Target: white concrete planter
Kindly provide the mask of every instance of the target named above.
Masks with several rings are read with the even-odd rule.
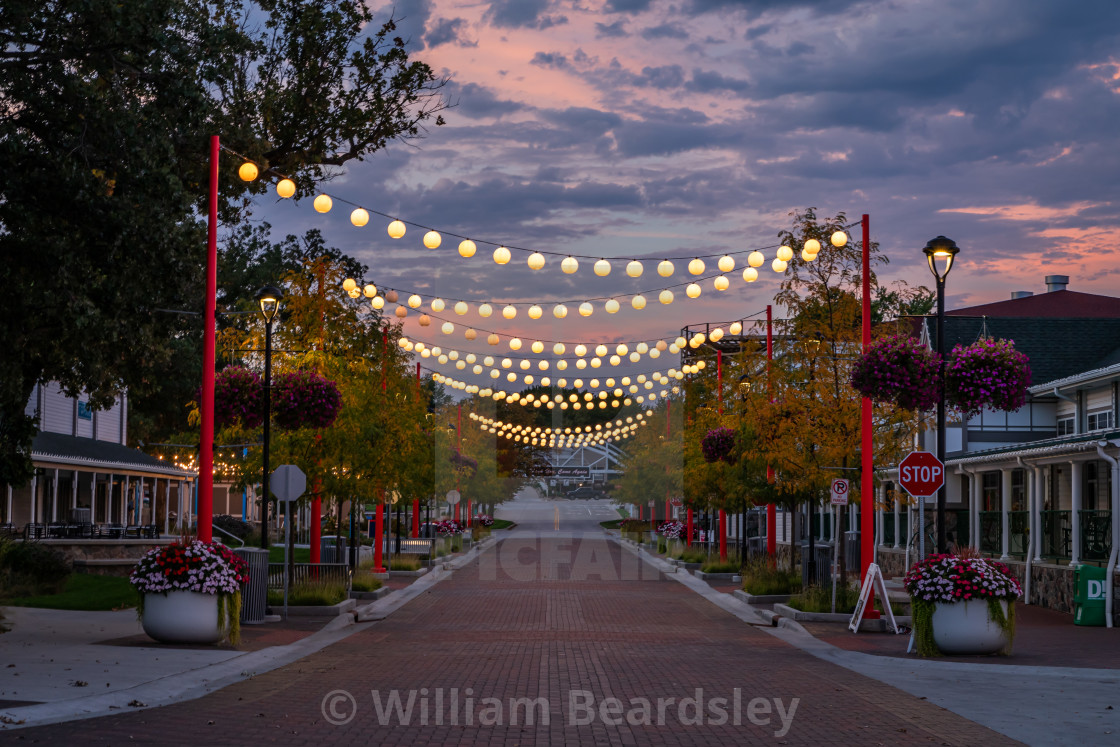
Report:
[[[218,596],[197,592],[176,590],[165,593],[145,593],[144,598],[144,608],[141,622],[145,632],[155,640],[166,643],[190,643],[211,644],[221,642],[229,633],[228,626],[220,626],[218,616]]]
[[[989,615],[988,599],[974,599],[950,604],[937,602],[932,616],[933,638],[941,652],[948,655],[961,654],[995,654],[1005,649],[1011,643],[1003,630]],[[1004,615],[1008,614],[1008,602],[1000,600]]]

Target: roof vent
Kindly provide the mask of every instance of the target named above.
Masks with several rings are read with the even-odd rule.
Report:
[[[1063,275],[1051,275],[1045,277],[1045,282],[1047,286],[1047,292],[1052,292],[1066,290],[1069,282],[1069,276]]]
[[[1011,294],[1011,299],[1013,300],[1032,296],[1034,295],[1032,291],[1013,291]]]

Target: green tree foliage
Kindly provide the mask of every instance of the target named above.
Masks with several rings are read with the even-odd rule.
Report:
[[[124,387],[140,398],[157,387],[198,326],[188,318],[158,309],[202,310],[209,135],[220,135],[225,145],[296,180],[302,196],[347,161],[364,158],[393,139],[419,137],[426,122],[440,123],[441,84],[427,65],[409,59],[392,22],[371,29],[372,13],[357,0],[133,0],[7,0],[0,5],[0,161],[0,284],[8,289],[0,303],[0,481],[18,484],[29,478],[31,425],[22,411],[36,381],[58,380],[69,393],[87,392],[92,407],[106,407]],[[237,164],[227,155],[219,174],[219,210],[225,224],[245,217],[249,194],[267,189],[263,179],[249,185],[236,178]]]

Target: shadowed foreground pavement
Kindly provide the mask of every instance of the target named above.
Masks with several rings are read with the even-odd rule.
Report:
[[[584,745],[863,744],[1016,744],[1012,740],[899,690],[819,660],[745,624],[610,543],[596,530],[566,535],[537,526],[526,516],[520,531],[384,621],[310,657],[194,701],[120,715],[0,733],[0,742],[89,744],[158,743],[254,744],[275,743],[426,745],[447,744]],[[565,524],[585,531],[604,516],[575,521],[576,507],[566,507]],[[555,522],[554,506],[542,518]]]

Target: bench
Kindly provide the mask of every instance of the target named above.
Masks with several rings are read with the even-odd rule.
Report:
[[[399,552],[397,548],[397,540],[394,536],[393,538],[387,538],[387,549],[392,555],[403,554],[418,555],[424,557],[427,563],[430,564],[434,554],[434,550],[435,538],[400,538]]]

